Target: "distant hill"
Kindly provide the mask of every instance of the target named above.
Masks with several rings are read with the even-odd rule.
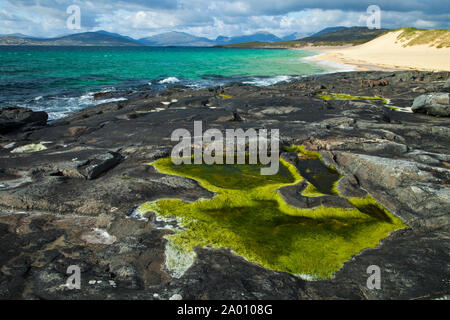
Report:
[[[12,34],[0,34],[0,37],[10,37],[27,38],[33,38],[33,37],[28,36],[21,33],[14,33]]]
[[[122,34],[108,32],[103,30],[100,30],[95,32],[98,33],[111,36],[125,39],[131,41],[137,42],[138,41],[128,36],[126,36],[120,35]]]
[[[297,40],[303,37],[304,35],[305,34],[301,34],[297,32],[293,33],[283,37],[282,38],[283,41],[290,41]]]
[[[372,30],[366,27],[349,27],[351,28],[346,28],[324,33],[322,31],[315,35],[300,39],[298,41],[314,43],[321,42],[364,42],[369,41],[388,31],[388,29],[374,29]]]
[[[353,45],[361,44],[372,40],[390,30],[387,29],[379,29],[371,30],[366,27],[332,27],[330,28],[326,28],[311,36],[293,40],[288,40],[293,38],[292,35],[285,37],[284,41],[268,42],[263,42],[251,41],[243,43],[225,45],[225,47],[240,48],[299,48],[311,46],[330,46]]]
[[[300,47],[310,45],[318,46],[325,45],[360,44],[371,40],[387,31],[386,29],[374,30],[370,30],[365,27],[352,27],[348,28],[339,26],[324,29],[306,38],[301,38],[302,34],[298,33],[293,33],[281,38],[269,32],[259,32],[249,35],[236,36],[232,37],[220,36],[213,40],[203,37],[199,37],[183,32],[169,32],[143,38],[136,40],[130,37],[102,30],[94,32],[88,32],[69,35],[46,39],[42,38],[35,38],[20,34],[12,34],[0,36],[0,45],[37,45],[60,46],[138,46],[142,45],[149,46],[164,46],[211,47],[215,46],[232,47]]]
[[[24,38],[12,36],[0,37],[0,45],[36,45],[59,46],[140,46],[141,44],[130,38],[130,40],[125,37],[108,34],[104,31],[102,32],[89,32],[74,34],[56,38],[45,39],[33,38]]]
[[[323,34],[326,34],[332,32],[343,30],[349,28],[347,27],[341,26],[338,26],[334,27],[330,27],[323,29],[320,31],[308,37],[314,37],[319,36]]]
[[[208,46],[212,46],[216,43],[214,41],[206,38],[201,37],[197,37],[183,32],[170,32],[143,38],[139,39],[139,43],[150,46]]]
[[[282,39],[268,32],[257,32],[257,33],[249,35],[238,36],[234,37],[225,37],[221,36],[216,39],[215,44],[218,45],[223,45],[240,43],[251,42],[274,42],[281,41]]]

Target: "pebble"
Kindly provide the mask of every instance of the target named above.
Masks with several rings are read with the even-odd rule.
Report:
[[[171,300],[182,300],[182,296],[179,294],[175,294],[173,295],[168,299]]]

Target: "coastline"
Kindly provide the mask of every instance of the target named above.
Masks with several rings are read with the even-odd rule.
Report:
[[[304,48],[294,49],[292,50],[314,51],[316,55],[302,59],[308,62],[330,69],[330,72],[341,72],[364,71],[382,71],[387,72],[391,71],[412,70],[421,70],[419,69],[398,67],[380,64],[377,64],[364,61],[351,59],[342,55],[334,53],[329,47],[317,47],[317,49],[312,50],[308,47]],[[348,48],[348,46],[338,47],[344,49]]]
[[[411,70],[439,72],[450,71],[450,48],[439,48],[427,45],[419,45],[409,46],[402,40],[398,38],[401,31],[393,32],[361,45],[355,46],[350,45],[335,47],[315,47],[311,46],[296,48],[292,50],[300,50],[318,52],[319,54],[312,57],[309,61],[314,61],[320,65],[353,66],[355,71],[388,71]]]

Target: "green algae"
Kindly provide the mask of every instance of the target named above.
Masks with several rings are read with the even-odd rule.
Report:
[[[405,108],[392,105],[391,99],[387,99],[382,97],[374,96],[376,97],[364,96],[353,96],[345,94],[338,94],[334,93],[328,94],[324,92],[321,93],[316,95],[317,97],[327,101],[332,100],[339,100],[343,101],[348,100],[370,100],[380,102],[384,104],[384,106],[390,109],[399,112],[413,113],[412,112],[411,108],[407,107]]]
[[[41,151],[45,150],[48,148],[42,143],[43,142],[36,144],[30,144],[19,147],[16,148],[11,151],[11,153],[29,153]]]
[[[295,145],[291,146],[286,146],[282,149],[285,151],[290,152],[294,152],[308,157],[317,159],[322,160],[320,153],[308,151],[304,145]]]
[[[162,158],[151,164],[161,173],[191,178],[199,182],[201,186],[215,193],[213,199],[203,199],[190,203],[175,199],[162,199],[144,204],[138,208],[142,215],[153,211],[160,220],[176,220],[181,228],[172,230],[173,234],[166,236],[170,243],[166,249],[166,268],[176,277],[180,277],[195,260],[195,247],[226,248],[249,261],[272,270],[289,273],[309,279],[329,278],[350,258],[365,249],[377,247],[379,241],[394,231],[406,227],[403,223],[380,205],[372,197],[347,199],[355,207],[351,209],[318,207],[313,209],[299,209],[287,204],[278,192],[279,188],[297,184],[304,179],[296,167],[280,158],[280,172],[273,176],[260,176],[259,165],[173,165],[170,158]],[[303,147],[296,146],[290,150],[301,150],[318,161],[318,154],[310,153]],[[322,192],[308,180],[314,191],[314,196]],[[339,175],[334,177],[334,187],[339,179]],[[299,164],[305,159],[299,159]]]
[[[324,93],[321,93],[316,96],[324,100],[374,100],[379,101],[385,104],[389,104],[389,100],[381,97],[375,96],[376,97],[364,96],[353,96],[346,94],[340,94],[332,93],[328,94]]]
[[[321,195],[338,195],[337,184],[342,176],[334,167],[325,165],[321,156],[320,153],[308,151],[305,146],[301,145],[285,147],[282,150],[289,152],[296,152],[299,156],[299,160],[296,164],[296,169],[299,171],[300,175],[308,181],[308,185],[303,195],[310,194],[309,196],[313,197]]]
[[[308,182],[307,186],[303,191],[301,194],[302,196],[309,197],[319,197],[327,195],[321,192],[312,184]]]

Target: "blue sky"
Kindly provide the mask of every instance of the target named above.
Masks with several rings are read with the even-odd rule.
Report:
[[[21,33],[33,36],[51,37],[75,32],[66,27],[67,14],[66,9],[71,5],[78,5],[81,10],[81,29],[76,32],[104,30],[138,38],[169,31],[181,31],[210,38],[214,38],[220,35],[230,36],[253,33],[259,31],[266,31],[281,36],[296,32],[302,35],[308,35],[329,26],[341,25],[345,26],[366,25],[366,10],[369,5],[378,5],[381,9],[381,28],[396,28],[406,26],[412,26],[422,28],[450,28],[450,0],[333,0],[329,1],[313,0],[130,0],[126,1],[120,0],[0,0],[0,34]]]

